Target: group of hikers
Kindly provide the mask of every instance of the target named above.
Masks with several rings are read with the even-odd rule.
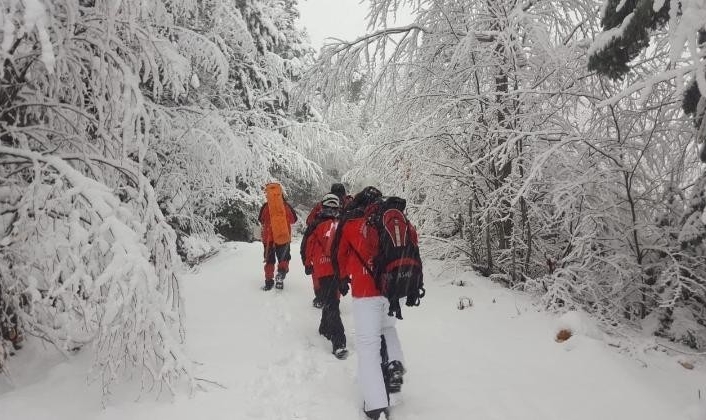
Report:
[[[402,319],[400,302],[402,298],[407,306],[417,306],[424,295],[421,263],[416,230],[404,214],[405,200],[395,197],[384,197],[376,187],[366,187],[354,196],[347,195],[344,185],[337,182],[310,212],[306,220],[306,230],[301,242],[300,255],[307,275],[311,275],[315,296],[312,304],[322,310],[318,332],[331,342],[333,355],[341,360],[347,358],[346,338],[339,307],[340,297],[351,293],[353,318],[355,323],[355,342],[358,359],[358,381],[362,392],[364,413],[371,419],[380,419],[383,414],[387,417],[391,394],[400,392],[405,371],[402,347],[395,327],[396,319]],[[291,225],[297,222],[297,215],[291,206],[285,201],[280,184],[272,183],[266,186],[267,201],[260,210],[259,219],[262,229],[265,263],[265,283],[262,290],[282,289],[284,279],[289,269],[291,233]]]

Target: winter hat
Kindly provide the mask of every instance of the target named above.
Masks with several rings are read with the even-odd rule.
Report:
[[[327,207],[332,207],[337,208],[340,206],[340,202],[338,197],[336,195],[332,194],[327,194],[323,197],[322,202],[322,206]]]
[[[356,206],[366,206],[372,203],[376,200],[382,196],[382,194],[377,188],[370,186],[366,187],[354,197],[354,202]]]
[[[331,185],[330,193],[335,195],[340,199],[344,197],[346,195],[346,191],[344,185],[340,183],[335,183]]]

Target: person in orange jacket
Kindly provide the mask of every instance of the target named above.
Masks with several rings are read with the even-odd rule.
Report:
[[[405,373],[402,348],[395,326],[396,318],[388,315],[390,303],[378,288],[370,270],[378,250],[378,232],[366,219],[366,208],[383,195],[375,187],[367,187],[356,195],[351,203],[346,209],[338,228],[333,249],[335,275],[340,281],[339,286],[344,293],[350,287],[352,298],[352,308],[356,331],[355,338],[358,357],[358,380],[363,396],[365,414],[371,419],[380,419],[382,415],[388,415],[389,394],[399,392],[402,384],[402,377]],[[412,231],[413,241],[417,242],[416,231]]]
[[[264,248],[264,255],[265,263],[264,267],[265,279],[265,285],[261,288],[266,291],[272,289],[274,285],[279,289],[283,289],[283,281],[289,270],[289,261],[291,260],[290,243],[282,244],[275,244],[272,228],[268,203],[266,202],[261,208],[259,212],[258,220],[262,227],[261,232],[262,241]],[[284,202],[289,231],[291,238],[291,226],[298,220],[295,212],[289,203],[285,200]],[[277,263],[277,274],[275,277],[275,263]]]
[[[331,254],[332,245],[340,216],[340,206],[338,197],[332,194],[327,194],[322,201],[322,209],[307,230],[308,234],[303,247],[305,267],[311,267],[313,280],[320,285],[320,298],[323,303],[319,332],[332,342],[332,353],[341,360],[347,357],[346,340],[344,328],[340,315],[339,303],[340,297],[339,284],[334,275]]]

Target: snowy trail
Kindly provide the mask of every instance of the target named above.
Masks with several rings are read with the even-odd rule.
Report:
[[[621,354],[593,336],[599,335],[588,328],[562,345],[552,340],[559,321],[535,309],[527,298],[468,274],[442,273],[439,263],[427,263],[427,297],[420,308],[403,308],[404,321],[397,323],[407,360],[408,373],[403,390],[403,401],[394,411],[394,420],[451,419],[508,420],[567,420],[626,419],[645,420],[685,419],[704,420],[700,414],[687,415],[697,402],[698,389],[706,391],[703,366],[688,372],[665,354],[645,353],[642,362]],[[255,419],[362,420],[360,399],[355,381],[356,356],[349,296],[344,298],[341,308],[352,356],[342,362],[330,355],[330,344],[317,334],[319,311],[311,307],[311,283],[296,257],[298,244],[293,245],[294,260],[283,291],[262,292],[261,244],[233,243],[183,280],[187,308],[188,351],[199,364],[198,376],[221,383],[225,388],[212,387],[191,397],[180,394],[172,401],[157,401],[148,396],[135,401],[136,390],[128,387],[119,388],[105,410],[101,406],[98,386],[85,384],[85,374],[90,361],[84,354],[69,361],[36,357],[42,349],[34,345],[17,357],[29,366],[24,373],[13,371],[14,391],[0,381],[0,419],[20,418],[37,419]],[[474,307],[461,311],[456,308],[459,296],[470,296]],[[467,287],[449,285],[450,279],[465,279]]]

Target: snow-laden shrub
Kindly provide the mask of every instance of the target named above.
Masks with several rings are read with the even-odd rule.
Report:
[[[82,174],[60,157],[0,146],[0,155],[12,157],[30,182],[17,192],[12,223],[0,243],[0,273],[3,295],[18,316],[22,330],[49,342],[62,352],[76,351],[84,347],[92,348],[95,354],[94,375],[107,387],[114,381],[137,367],[146,386],[172,386],[181,376],[191,377],[191,362],[181,349],[183,307],[181,303],[179,281],[174,271],[178,263],[174,245],[175,234],[167,224],[157,206],[152,189],[143,181],[126,179],[120,197],[104,184]]]
[[[190,265],[197,264],[202,259],[216,252],[221,243],[215,235],[208,237],[200,235],[190,235],[182,238],[182,248],[185,255],[185,262]]]

